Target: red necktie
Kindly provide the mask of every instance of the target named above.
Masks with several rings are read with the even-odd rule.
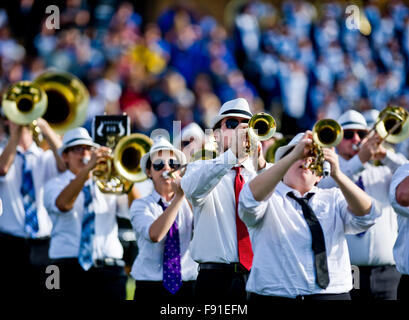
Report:
[[[250,240],[248,231],[246,226],[243,221],[239,218],[238,211],[239,195],[245,183],[244,179],[240,172],[241,170],[241,166],[232,168],[236,171],[235,184],[234,182],[235,191],[235,195],[236,205],[235,209],[236,215],[236,227],[238,246],[239,261],[242,266],[248,270],[251,269],[253,257],[253,253]]]

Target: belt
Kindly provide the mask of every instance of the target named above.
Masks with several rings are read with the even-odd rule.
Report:
[[[106,266],[116,266],[123,267],[125,266],[125,262],[121,259],[109,258],[105,258],[103,259],[99,259],[95,260],[93,266],[96,268],[98,268]]]
[[[198,271],[203,270],[223,270],[232,272],[237,273],[248,273],[249,271],[244,268],[240,263],[232,263],[228,264],[222,263],[201,263],[200,262]]]
[[[29,244],[36,244],[46,242],[50,240],[50,238],[51,237],[47,236],[36,238],[25,238],[2,232],[0,232],[0,239],[3,239],[8,241],[12,241]]]

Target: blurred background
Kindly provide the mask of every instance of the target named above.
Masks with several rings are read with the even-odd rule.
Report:
[[[194,1],[160,0],[138,1],[102,0],[19,0],[0,3],[0,88],[2,92],[12,83],[22,79],[31,80],[47,67],[56,67],[74,74],[83,80],[91,94],[87,123],[83,125],[90,131],[92,118],[99,113],[118,114],[125,112],[131,117],[132,131],[148,134],[157,127],[172,131],[172,120],[180,120],[183,127],[194,121],[205,129],[223,102],[238,97],[246,97],[255,112],[268,111],[277,119],[279,132],[290,135],[312,127],[317,119],[327,117],[336,118],[350,107],[362,111],[374,108],[381,110],[389,103],[409,106],[408,60],[409,56],[409,4],[405,1],[260,1],[242,0]],[[347,29],[345,8],[352,4],[359,6],[368,27],[365,32]],[[60,29],[48,28],[46,8],[50,5],[57,5],[60,15]]]

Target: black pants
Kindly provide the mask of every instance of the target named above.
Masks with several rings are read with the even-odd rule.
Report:
[[[159,307],[164,306],[168,304],[191,304],[195,302],[194,297],[194,293],[195,281],[183,281],[180,289],[174,294],[172,294],[167,290],[165,288],[162,281],[145,281],[135,280],[135,288],[134,301],[142,304],[145,302],[152,303]]]
[[[398,287],[401,275],[397,270],[395,266],[388,265],[386,266],[358,266],[359,270],[359,289],[352,289],[350,293],[351,293],[352,300],[396,300]]]
[[[249,302],[252,306],[263,306],[268,307],[270,303],[279,302],[289,302],[306,301],[339,300],[351,300],[350,293],[332,294],[318,294],[298,296],[295,298],[290,298],[274,296],[269,296],[261,295],[254,293],[250,293]]]
[[[196,283],[195,296],[199,303],[206,303],[210,302],[219,303],[232,303],[241,304],[246,303],[247,299],[246,285],[248,277],[248,272],[236,272],[232,270],[214,270],[200,269],[199,272]]]
[[[45,285],[47,275],[45,271],[50,262],[48,258],[49,238],[37,239],[26,239],[13,236],[8,234],[0,233],[0,297],[9,300],[14,300],[21,299],[27,296],[31,296],[39,299],[47,297],[48,291]]]
[[[84,299],[113,300],[126,300],[126,284],[127,278],[123,266],[108,266],[92,267],[87,271],[83,270],[79,263],[77,258],[65,258],[63,259],[56,259],[51,262],[58,267],[60,275],[60,289],[51,290],[53,294],[53,298],[58,298],[76,300]]]
[[[401,277],[400,282],[398,287],[397,300],[408,301],[409,301],[409,275],[403,274]]]

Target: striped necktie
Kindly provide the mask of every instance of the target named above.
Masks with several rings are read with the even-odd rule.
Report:
[[[25,219],[24,228],[26,233],[32,238],[36,236],[39,230],[39,226],[38,221],[36,203],[35,190],[33,178],[31,169],[28,168],[27,160],[25,154],[18,152],[18,155],[20,155],[23,161],[22,172],[22,184],[20,190],[20,192],[23,198],[23,204],[25,212]]]
[[[78,260],[83,269],[87,271],[92,267],[93,263],[92,252],[93,254],[93,239],[95,231],[95,213],[92,207],[92,198],[90,184],[83,187],[82,191],[84,195],[84,212],[82,222],[81,236],[79,254]]]

